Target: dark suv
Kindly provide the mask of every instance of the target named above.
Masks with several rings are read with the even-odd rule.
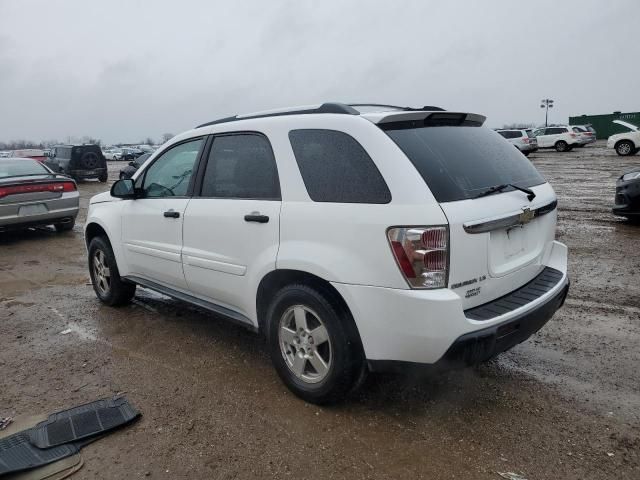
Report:
[[[106,182],[108,177],[106,161],[101,149],[98,145],[87,144],[85,145],[62,145],[54,147],[51,152],[51,156],[44,163],[54,171],[66,174],[76,179],[84,179],[97,178],[102,182]]]

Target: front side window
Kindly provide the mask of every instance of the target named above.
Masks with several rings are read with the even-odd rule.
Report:
[[[201,192],[202,197],[249,199],[280,200],[280,190],[276,162],[269,141],[263,135],[252,133],[242,133],[215,137],[209,155]]]
[[[181,196],[186,196],[194,167],[204,139],[200,138],[188,142],[182,143],[165,152],[153,162],[153,164],[145,171],[142,189],[144,197],[149,198]]]
[[[362,146],[351,136],[340,131],[316,129],[291,130],[289,137],[300,172],[310,198],[316,202],[383,204],[391,202],[391,195],[385,181],[373,161]]]

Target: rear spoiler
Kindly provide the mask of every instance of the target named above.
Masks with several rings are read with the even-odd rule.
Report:
[[[393,124],[424,121],[424,126],[460,126],[464,125],[475,126],[480,126],[485,123],[486,117],[478,114],[461,112],[425,111],[414,111],[410,112],[380,112],[360,115],[381,126],[390,126]]]

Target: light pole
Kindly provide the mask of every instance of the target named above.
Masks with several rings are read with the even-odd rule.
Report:
[[[548,112],[549,108],[553,108],[554,100],[546,98],[546,99],[541,100],[541,104],[540,107],[542,108],[546,108],[545,115],[545,127],[549,126],[548,125]]]

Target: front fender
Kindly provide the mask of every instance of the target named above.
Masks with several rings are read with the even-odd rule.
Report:
[[[121,211],[122,207],[121,202],[117,201],[113,202],[107,202],[90,204],[89,210],[85,224],[84,232],[85,234],[85,244],[88,249],[87,237],[92,225],[97,225],[105,232],[111,245],[118,267],[119,273],[123,276],[128,274],[128,270],[121,241],[122,235]]]

